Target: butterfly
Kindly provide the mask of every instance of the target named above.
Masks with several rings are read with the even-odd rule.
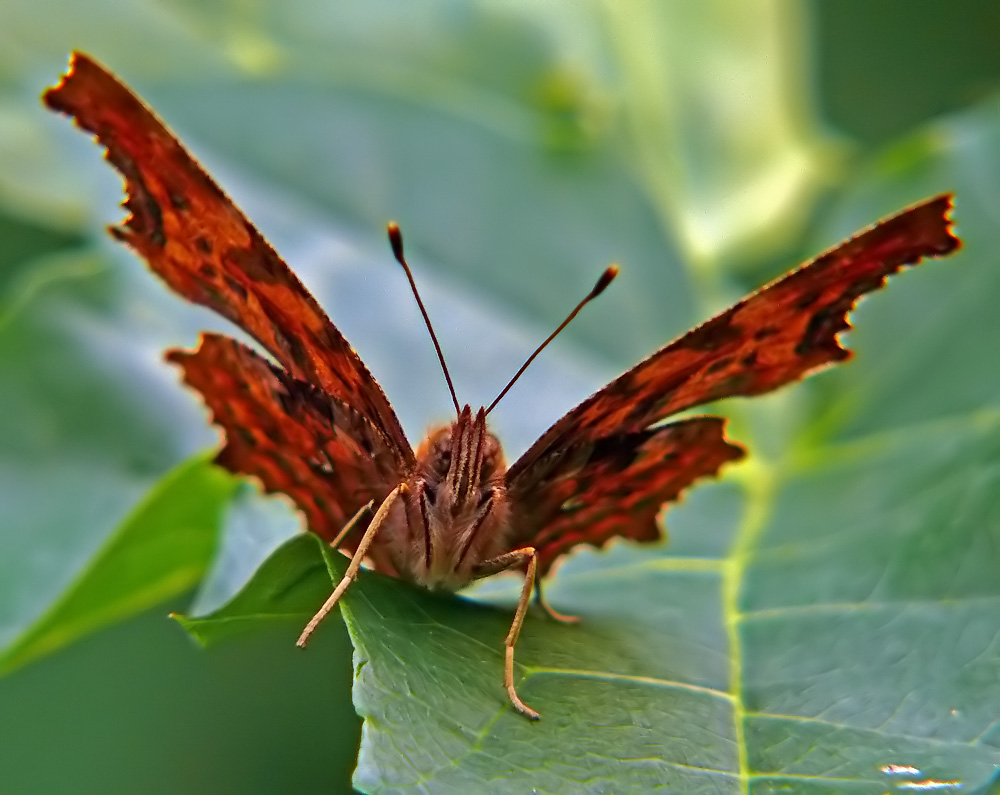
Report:
[[[105,68],[83,53],[74,53],[63,81],[43,94],[45,104],[74,118],[106,148],[106,157],[125,179],[127,219],[109,232],[132,248],[177,293],[222,315],[252,336],[272,359],[223,334],[203,333],[195,350],[170,350],[166,358],[182,367],[185,382],[199,392],[226,437],[216,462],[233,472],[256,477],[267,491],[286,493],[303,513],[309,529],[352,557],[341,582],[298,639],[301,646],[355,578],[363,560],[380,572],[435,589],[454,590],[503,570],[523,570],[524,580],[505,648],[504,687],[513,709],[534,720],[539,714],[520,699],[515,687],[514,648],[534,590],[544,608],[539,583],[560,556],[581,543],[599,547],[615,537],[650,543],[663,538],[657,514],[694,482],[745,456],[744,448],[726,439],[724,418],[703,414],[667,421],[671,415],[723,398],[766,393],[851,355],[837,340],[856,301],[905,265],[954,252],[961,244],[950,228],[951,195],[936,196],[880,222],[771,283],[657,351],[569,411],[510,466],[487,422],[488,409],[460,405],[451,388],[457,419],[432,430],[414,450],[383,391],[348,342],[276,252],[142,101]],[[389,225],[390,246],[413,285],[398,228]],[[558,330],[611,282],[617,271],[612,266]]]

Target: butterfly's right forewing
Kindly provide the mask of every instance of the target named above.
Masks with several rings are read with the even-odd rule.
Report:
[[[927,257],[947,256],[961,244],[950,228],[951,195],[941,195],[892,216],[771,283],[666,346],[604,387],[560,419],[510,468],[510,479],[515,480],[527,469],[565,445],[640,431],[678,412],[724,398],[762,394],[792,382],[825,365],[844,360],[851,354],[839,343],[838,334],[849,327],[847,315],[861,296],[883,287],[888,276]]]
[[[582,542],[599,545],[615,536],[650,541],[656,512],[696,478],[715,473],[722,464],[739,457],[740,449],[724,440],[721,421],[704,418],[660,427],[656,425],[677,412],[727,397],[763,394],[799,379],[816,369],[849,357],[837,336],[849,327],[847,315],[860,297],[883,286],[888,276],[929,256],[944,256],[960,246],[950,227],[951,196],[942,194],[883,221],[770,284],[666,346],[598,391],[554,424],[506,473],[514,510],[521,516],[513,542],[547,550],[542,572],[557,553]]]

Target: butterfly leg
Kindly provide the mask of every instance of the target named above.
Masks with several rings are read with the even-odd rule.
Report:
[[[535,584],[535,601],[538,606],[553,619],[562,623],[578,623],[580,620],[579,616],[563,614],[552,607],[544,597],[540,579],[536,579]]]
[[[372,520],[357,548],[346,571],[334,591],[319,610],[310,620],[295,644],[304,649],[309,638],[316,628],[333,608],[356,577],[362,561],[397,499],[407,490],[405,482],[395,488],[382,503]],[[348,525],[357,521],[362,512],[369,508],[370,504],[355,515]],[[335,543],[342,541],[348,528],[344,529],[335,540]]]
[[[347,536],[353,531],[363,516],[368,513],[372,509],[374,501],[370,500],[366,505],[362,506],[355,514],[345,525],[329,545],[333,549],[338,549],[344,541]]]
[[[505,665],[504,684],[511,704],[519,713],[532,720],[539,720],[539,714],[524,703],[517,694],[514,684],[514,648],[522,626],[530,601],[536,577],[537,557],[535,549],[530,546],[508,552],[486,561],[476,567],[476,578],[483,578],[509,569],[520,568],[527,563],[527,570],[515,614],[508,634],[504,642],[505,650]]]

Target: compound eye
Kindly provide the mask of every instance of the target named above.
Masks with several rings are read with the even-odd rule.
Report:
[[[503,464],[503,458],[498,445],[489,445],[483,459],[481,470],[480,480],[482,485],[489,483]]]
[[[432,469],[438,476],[443,478],[447,475],[451,462],[451,450],[447,448],[437,450],[432,465]]]

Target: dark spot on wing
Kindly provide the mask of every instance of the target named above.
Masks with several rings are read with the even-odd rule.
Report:
[[[177,210],[182,212],[189,209],[189,204],[184,196],[174,191],[169,191],[169,199],[173,207]]]
[[[757,351],[752,351],[747,354],[741,359],[741,365],[748,368],[752,368],[756,364],[757,360]]]
[[[257,444],[257,441],[254,435],[250,430],[243,426],[237,425],[234,429],[240,437],[244,444],[251,448],[256,448]]]
[[[710,374],[719,372],[729,367],[732,363],[734,357],[730,356],[725,356],[715,361],[706,368],[706,373]]]
[[[605,472],[604,467],[608,467],[615,472],[621,472],[632,466],[641,452],[640,448],[643,441],[656,431],[623,436],[607,437],[596,442],[590,457],[590,461],[600,461]]]
[[[271,458],[277,466],[277,468],[291,480],[294,481],[297,479],[297,474],[289,461],[284,456],[278,455],[271,455]]]
[[[736,373],[723,379],[712,391],[717,398],[722,398],[741,394],[745,394],[745,390],[754,383],[754,373],[745,371]]]
[[[275,396],[286,413],[293,416],[299,414],[304,406],[308,407],[327,422],[329,432],[336,438],[337,433],[335,428],[336,412],[335,403],[325,391],[307,382],[297,379],[276,365],[270,364],[271,369],[281,383],[282,391],[275,392]],[[365,438],[364,447],[372,455],[375,451],[370,440]]]
[[[293,343],[292,338],[288,337],[278,325],[272,322],[271,329],[274,340],[278,348],[288,357],[297,364],[299,363],[294,353],[296,343]],[[297,343],[299,350],[299,355],[302,356],[301,343]]]
[[[810,263],[807,266],[811,272],[817,273],[828,268],[837,263],[838,259],[835,252],[828,252],[816,258]]]
[[[764,326],[756,331],[753,336],[756,341],[761,341],[779,333],[779,329],[772,326]]]
[[[288,384],[282,381],[281,388],[274,391],[273,394],[280,405],[284,413],[292,417],[296,416],[299,408],[299,404],[294,395],[290,389]]]
[[[208,254],[212,253],[213,247],[210,240],[202,236],[198,236],[195,240],[195,246],[202,252]]]
[[[317,507],[321,513],[329,515],[332,512],[330,503],[321,495],[317,494],[313,494],[313,499]]]
[[[163,248],[167,243],[167,236],[163,229],[163,213],[138,170],[136,168],[129,177],[135,185],[125,204],[134,214],[128,225],[134,228],[138,224],[136,231],[146,236],[153,245]],[[129,163],[134,166],[130,158]]]
[[[369,435],[367,434],[362,434],[359,440],[364,452],[370,457],[375,455],[375,448]]]
[[[276,446],[280,447],[285,443],[285,439],[282,435],[277,427],[272,425],[268,425],[264,429],[264,433],[268,440]]]
[[[842,301],[838,303],[821,309],[811,318],[803,335],[795,349],[797,355],[806,356],[815,351],[821,350],[825,353],[829,353],[836,358],[842,358],[846,352],[836,343],[835,334],[849,327],[845,317],[847,308]]]
[[[884,287],[887,282],[887,277],[882,274],[876,274],[866,279],[860,279],[854,282],[849,286],[842,299],[847,303],[843,311],[848,311],[853,302],[863,295],[874,291]],[[893,271],[898,271],[898,267]]]
[[[246,301],[248,294],[246,289],[238,280],[227,274],[225,278],[226,283],[233,292],[238,296],[241,301]]]
[[[668,400],[673,390],[669,390],[662,392],[647,393],[642,399],[632,401],[632,407],[627,416],[626,423],[632,426],[646,423],[646,418],[652,414],[659,405],[664,401]]]
[[[286,269],[273,251],[269,250],[265,244],[255,239],[251,248],[232,247],[224,254],[224,259],[244,273],[253,280],[268,283],[274,283],[285,273]]]
[[[291,359],[302,372],[307,373],[312,373],[312,364],[306,351],[306,347],[298,337],[293,334],[290,336],[286,334],[276,325],[272,323],[271,328],[275,340],[283,351],[288,354]]]
[[[733,326],[732,321],[734,310],[731,309],[688,334],[679,341],[684,347],[700,351],[714,351],[731,342],[738,341],[742,336],[741,329]]]
[[[155,245],[162,248],[166,242],[161,208],[151,194],[139,170],[132,159],[121,150],[109,148],[109,158],[125,176],[130,189],[125,205],[134,215],[126,224],[136,232],[145,236]]]
[[[344,350],[346,346],[344,338],[339,333],[332,325],[328,325],[319,335],[325,347],[338,351]]]
[[[795,308],[800,311],[806,310],[807,309],[818,301],[822,294],[821,289],[813,289],[801,295],[795,303]]]
[[[233,322],[238,324],[240,320],[240,314],[232,307],[228,301],[228,296],[225,295],[210,282],[197,284],[197,288],[200,292],[200,303],[209,306],[217,312]]]
[[[669,378],[663,377],[655,379],[655,388],[651,390],[637,387],[636,392],[644,397],[637,398],[633,395],[630,401],[631,408],[626,418],[626,423],[634,429],[636,425],[644,426],[652,422],[649,418],[657,412],[660,406],[664,405],[670,401],[677,390],[683,388],[687,381],[701,369],[701,365],[696,363],[695,365],[670,373]]]
[[[617,393],[623,395],[629,395],[635,392],[636,388],[636,379],[634,370],[629,370],[614,380]]]
[[[200,273],[207,278],[214,279],[218,274],[217,270],[210,262],[202,262],[198,269]]]

